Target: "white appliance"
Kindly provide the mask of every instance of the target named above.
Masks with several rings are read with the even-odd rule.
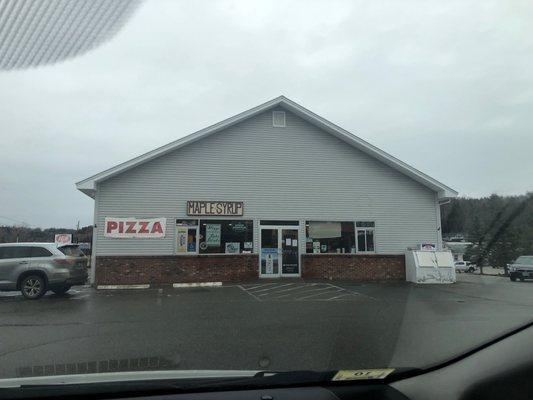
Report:
[[[406,252],[406,280],[410,282],[419,283],[454,283],[456,279],[453,257],[451,251],[431,251],[411,250]]]

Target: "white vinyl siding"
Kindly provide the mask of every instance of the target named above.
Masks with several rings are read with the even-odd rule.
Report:
[[[267,111],[243,122],[127,171],[99,184],[96,199],[98,212],[97,229],[97,255],[172,255],[175,249],[175,220],[186,218],[186,200],[203,200],[244,201],[244,219],[254,219],[254,253],[258,248],[256,229],[260,219],[299,220],[305,236],[304,220],[331,221],[373,220],[375,224],[376,252],[384,254],[401,254],[409,246],[417,246],[421,241],[438,242],[437,223],[437,199],[434,192],[408,177],[347,144],[291,113],[286,111],[286,127],[282,129],[272,127],[272,111]],[[104,216],[121,217],[167,217],[167,236],[163,239],[112,239],[103,237]],[[301,240],[300,252],[305,253],[305,243]]]

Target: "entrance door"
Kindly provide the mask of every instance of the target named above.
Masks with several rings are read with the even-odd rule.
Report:
[[[300,275],[299,267],[298,234],[298,226],[260,226],[260,277],[272,277],[291,276],[296,277]]]

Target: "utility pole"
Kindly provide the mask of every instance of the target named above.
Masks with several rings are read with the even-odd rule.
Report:
[[[78,219],[77,224],[77,231],[79,231],[80,222]]]

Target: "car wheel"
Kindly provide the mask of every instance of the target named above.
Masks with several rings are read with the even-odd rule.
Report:
[[[469,273],[473,273],[474,271],[474,270],[471,266],[468,270]]]
[[[66,285],[66,286],[57,287],[53,288],[51,288],[51,291],[58,295],[63,295],[70,290],[71,286]]]
[[[525,280],[526,279],[522,276],[519,277],[519,278],[521,282],[524,282]]]
[[[28,299],[35,300],[41,298],[46,292],[46,283],[43,277],[36,275],[29,275],[22,280],[21,285],[21,292],[24,297]]]

